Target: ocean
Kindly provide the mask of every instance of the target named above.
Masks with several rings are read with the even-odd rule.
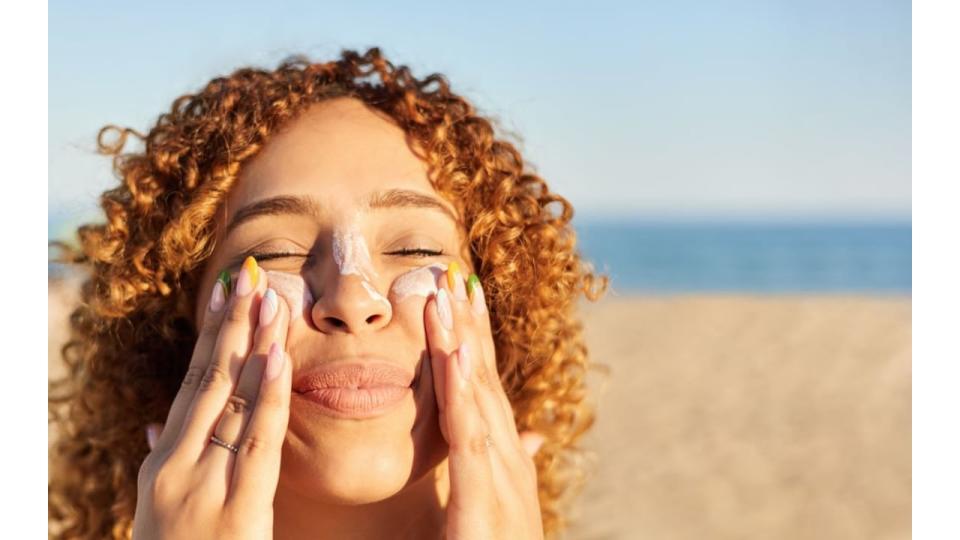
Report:
[[[714,222],[614,223],[586,222],[575,225],[580,251],[599,271],[610,276],[613,291],[628,293],[734,292],[757,293],[853,293],[910,295],[912,287],[912,226],[910,222],[864,223],[810,223]]]
[[[912,294],[912,226],[910,222],[850,223],[786,223],[710,221],[648,222],[574,220],[579,250],[595,269],[610,276],[614,293],[677,293],[692,292]],[[60,214],[52,213],[48,216],[48,233],[51,238],[68,235],[70,221]],[[56,265],[47,264],[51,277],[62,273]]]

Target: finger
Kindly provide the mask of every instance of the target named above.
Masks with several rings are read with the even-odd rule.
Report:
[[[494,343],[491,323],[484,290],[477,275],[472,273],[467,279],[466,286],[470,311],[477,326],[478,335],[483,336],[481,350],[485,358],[489,359],[491,369],[499,374]]]
[[[468,379],[471,361],[468,348],[461,348],[449,355],[448,366],[449,376],[446,381],[448,429],[449,435],[450,505],[458,511],[466,511],[473,506],[478,512],[487,510],[485,504],[494,504],[493,471],[491,466],[490,449],[487,445],[487,427],[476,407],[473,395],[473,388]]]
[[[430,297],[425,305],[424,318],[425,329],[430,366],[433,380],[439,414],[439,420],[441,431],[445,438],[449,443],[449,438],[447,430],[447,393],[446,389],[447,369],[450,354],[457,346],[456,337],[453,333],[452,312],[448,291],[440,287],[437,294]]]
[[[239,274],[234,294],[225,309],[224,320],[208,366],[199,384],[193,401],[188,409],[174,453],[186,459],[197,460],[208,443],[214,424],[222,412],[239,379],[240,373],[249,353],[259,313],[259,305],[266,286],[262,271],[252,257],[248,257]]]
[[[478,386],[475,390],[478,406],[491,428],[491,433],[499,449],[504,451],[521,449],[512,407],[504,391],[502,382],[497,368],[488,317],[476,314],[474,300],[478,300],[479,296],[471,296],[470,290],[474,288],[474,294],[482,295],[482,289],[479,293],[479,280],[474,273],[467,281],[459,272],[459,265],[452,262],[447,271],[448,285],[453,291],[454,332],[461,342],[468,343],[476,359],[474,374],[470,379]]]
[[[193,400],[197,389],[206,371],[225,316],[225,307],[231,296],[231,275],[223,270],[214,284],[206,312],[200,325],[198,336],[187,370],[178,392],[173,401],[162,429],[155,441],[155,447],[164,450],[170,448],[181,430],[186,412]]]
[[[238,508],[264,508],[272,506],[279,477],[282,448],[289,420],[289,407],[292,389],[292,370],[290,357],[280,348],[279,344],[273,343],[268,353],[267,364],[261,380],[257,403],[250,420],[238,445],[239,449],[233,469],[231,485],[225,504]]]
[[[254,342],[251,353],[244,365],[238,382],[223,411],[212,433],[220,439],[236,446],[255,408],[269,351],[273,343],[277,343],[282,351],[286,349],[286,338],[289,319],[289,309],[285,301],[280,298],[272,288],[268,288],[260,304],[258,327],[255,332]],[[232,465],[234,454],[215,444],[208,444],[201,458],[202,467],[221,471]]]

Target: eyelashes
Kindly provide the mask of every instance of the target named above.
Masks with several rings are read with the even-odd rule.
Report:
[[[309,258],[310,254],[297,253],[291,252],[250,252],[243,255],[241,260],[248,256],[252,256],[259,262],[277,259],[290,258]],[[441,256],[444,252],[434,250],[418,248],[405,248],[384,254],[386,255],[421,258]]]
[[[386,253],[387,255],[406,256],[426,257],[431,256],[439,256],[443,255],[442,250],[440,251],[418,248],[414,249],[404,248],[400,250]]]

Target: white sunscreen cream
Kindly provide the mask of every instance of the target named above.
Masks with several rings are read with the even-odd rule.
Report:
[[[286,300],[290,309],[292,319],[309,317],[309,311],[312,307],[314,299],[305,281],[301,275],[284,272],[266,270],[268,282],[268,286],[274,289],[276,293]]]
[[[378,276],[373,266],[366,241],[356,224],[360,216],[359,211],[350,225],[342,229],[335,229],[333,236],[333,257],[339,269],[340,275],[357,275],[362,280],[361,284],[369,296],[375,301],[383,304],[388,311],[388,319],[392,312],[392,306],[389,300],[381,294],[371,282],[371,276]]]
[[[438,291],[438,282],[447,270],[447,265],[440,263],[435,263],[430,265],[418,268],[407,272],[397,277],[393,283],[389,294],[397,301],[401,301],[411,296],[417,296],[428,297]]]

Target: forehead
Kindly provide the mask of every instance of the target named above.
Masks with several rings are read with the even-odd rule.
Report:
[[[225,216],[228,220],[236,210],[250,203],[279,195],[311,195],[331,212],[350,213],[369,193],[389,189],[410,189],[429,194],[436,193],[428,179],[426,164],[414,155],[407,142],[404,131],[381,112],[372,110],[356,98],[337,98],[311,106],[282,130],[272,135],[262,150],[242,169],[236,184],[229,197]]]

